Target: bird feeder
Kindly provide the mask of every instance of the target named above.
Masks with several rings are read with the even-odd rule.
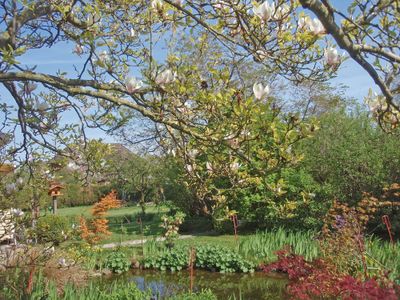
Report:
[[[54,182],[52,182],[48,191],[48,195],[52,197],[53,207],[53,214],[56,214],[57,212],[57,197],[62,195],[61,191],[64,187],[58,183]]]

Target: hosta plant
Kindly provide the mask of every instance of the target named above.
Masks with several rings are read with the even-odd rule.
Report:
[[[125,272],[129,269],[130,265],[130,262],[126,255],[122,252],[116,251],[117,252],[112,252],[106,259],[104,263],[104,267],[109,269],[113,272],[118,274],[121,273]]]

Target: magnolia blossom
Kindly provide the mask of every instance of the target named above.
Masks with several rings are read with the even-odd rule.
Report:
[[[83,54],[84,50],[83,46],[79,44],[77,44],[74,49],[73,52],[74,53],[80,56],[81,55]]]
[[[269,21],[274,14],[275,10],[275,5],[274,3],[270,4],[269,3],[267,0],[260,5],[256,7],[253,7],[253,11],[256,16],[260,18],[262,22],[266,22]]]
[[[198,154],[199,153],[198,150],[194,149],[191,150],[187,152],[189,153],[187,153],[190,158],[194,159]]]
[[[309,21],[307,25],[308,25],[308,29],[314,34],[317,35],[326,33],[326,31],[323,25],[320,21],[319,19],[315,18],[311,21],[310,19]]]
[[[133,93],[139,90],[143,86],[143,82],[133,77],[129,77],[126,79],[126,83],[125,85],[126,89],[129,93]]]
[[[135,38],[137,35],[136,31],[132,28],[130,30],[130,36],[131,38]]]
[[[270,89],[268,85],[264,86],[260,83],[255,83],[253,86],[253,92],[256,99],[260,100],[266,96],[270,93]]]
[[[268,52],[265,50],[260,50],[262,49],[256,51],[257,57],[255,58],[257,58],[261,61],[266,60],[264,59],[268,58]]]
[[[231,170],[236,171],[240,168],[241,164],[237,162],[234,162],[230,164],[230,166]]]
[[[326,49],[325,48],[324,55],[325,61],[327,65],[332,66],[334,66],[340,64],[341,60],[340,56],[338,53],[337,49],[331,47]]]
[[[40,111],[44,111],[48,109],[48,106],[46,102],[37,102],[36,105],[36,109]]]
[[[273,17],[275,20],[279,20],[288,15],[290,9],[288,5],[284,4],[283,4],[278,7],[277,7],[273,16]]]
[[[189,164],[187,164],[186,163],[185,168],[189,173],[192,173],[194,171],[195,167]]]
[[[67,168],[72,171],[77,170],[79,168],[74,162],[70,162],[67,164]]]
[[[23,88],[23,92],[27,95],[31,94],[37,87],[37,84],[30,82],[28,82],[24,84]]]
[[[106,50],[102,51],[99,55],[99,59],[103,61],[107,61],[109,59],[109,55],[107,51]]]
[[[163,8],[163,1],[161,0],[152,0],[151,5],[152,9],[158,10]]]
[[[172,82],[176,79],[176,74],[169,69],[168,69],[158,74],[155,80],[156,84],[161,85],[166,85]]]
[[[211,163],[210,162],[206,162],[206,168],[209,173],[213,172],[213,168]]]
[[[179,6],[182,6],[183,4],[183,0],[173,0],[173,3]]]
[[[223,0],[219,1],[215,1],[217,2],[213,5],[216,9],[224,9],[229,7],[229,3],[225,1],[221,1]]]

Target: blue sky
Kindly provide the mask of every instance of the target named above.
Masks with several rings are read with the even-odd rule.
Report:
[[[74,72],[73,65],[80,66],[84,60],[72,52],[74,45],[70,43],[69,44],[61,43],[49,49],[45,49],[29,51],[28,53],[19,59],[22,63],[32,66],[37,65],[36,71],[53,74],[60,70],[66,71],[73,75]],[[378,92],[378,90],[371,78],[368,75],[361,67],[350,59],[347,59],[342,65],[338,72],[338,76],[330,81],[334,84],[343,84],[349,87],[346,92],[348,96],[353,97],[362,103],[364,97],[368,94],[369,87]],[[112,141],[114,139],[106,136],[103,132],[96,130],[89,130],[88,132],[89,137],[101,137],[108,141]],[[4,101],[10,103],[7,92],[0,87],[1,102]],[[341,9],[349,3],[349,1],[333,1],[334,6],[336,3]],[[158,50],[157,57],[163,57],[164,53],[160,52],[163,50]]]

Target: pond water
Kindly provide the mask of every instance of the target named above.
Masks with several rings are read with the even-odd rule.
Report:
[[[251,274],[241,274],[237,273],[229,274],[225,274],[200,270],[195,270],[194,275],[194,280],[193,291],[199,291],[203,289],[210,289],[220,299],[226,300],[230,298],[233,299],[253,300],[262,299],[287,299],[285,292],[285,287],[287,280],[278,276],[274,277],[268,276],[263,273],[258,272]],[[171,272],[163,272],[152,270],[133,270],[125,275],[127,280],[135,282],[141,290],[151,289],[156,298],[154,299],[168,299],[169,296],[177,294],[179,292],[188,292],[190,284],[189,271]]]

